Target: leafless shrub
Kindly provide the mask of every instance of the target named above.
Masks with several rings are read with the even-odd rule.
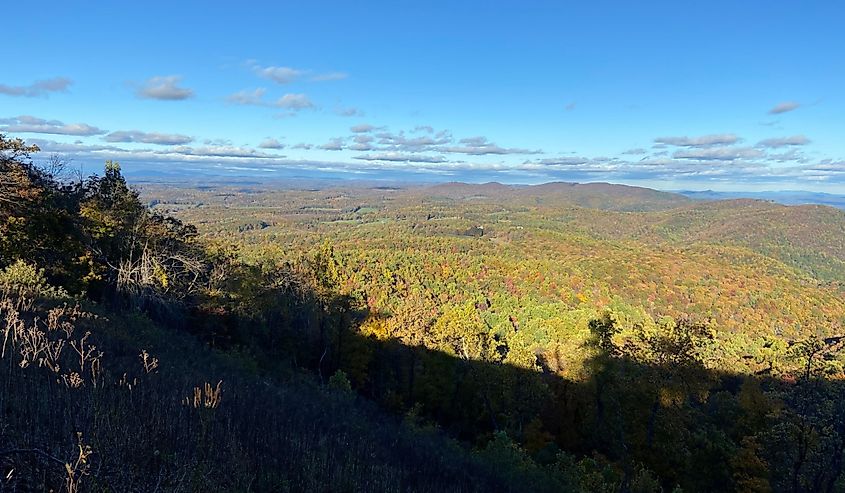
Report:
[[[205,266],[202,261],[178,252],[170,252],[165,250],[157,251],[151,244],[147,243],[142,246],[140,255],[136,258],[128,258],[123,260],[117,270],[117,285],[120,290],[133,296],[143,298],[150,298],[163,302],[167,295],[179,297],[196,291],[200,286],[200,279],[204,271]],[[179,287],[179,292],[175,292],[175,279],[180,279],[184,281]]]
[[[152,357],[146,350],[141,350],[143,351],[139,355],[142,361],[143,368],[145,373],[148,374],[156,370],[158,367],[159,362],[157,358]]]
[[[97,318],[93,315],[82,311],[78,304],[70,307],[65,303],[64,305],[50,309],[47,315],[47,327],[50,332],[60,330],[65,333],[65,337],[69,339],[72,335],[75,327],[75,322],[82,318]]]
[[[86,332],[84,336],[77,341],[71,341],[70,344],[78,356],[80,372],[84,374],[87,363],[92,383],[96,387],[100,375],[102,352],[97,350],[97,346],[86,342],[92,333]]]
[[[89,475],[90,469],[89,458],[93,452],[91,447],[83,443],[82,436],[82,432],[77,432],[77,456],[73,463],[65,463],[65,469],[67,476],[65,482],[66,489],[68,493],[78,493],[80,490],[80,485],[83,477]]]
[[[40,367],[45,365],[46,360],[45,355],[51,343],[47,338],[45,333],[38,329],[38,320],[37,318],[31,326],[26,326],[15,334],[21,357],[20,367],[25,368],[31,364],[35,363]]]

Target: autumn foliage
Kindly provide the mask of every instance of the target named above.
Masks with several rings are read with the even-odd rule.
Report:
[[[399,491],[839,491],[845,450],[841,346],[845,309],[840,282],[845,253],[836,231],[845,231],[845,217],[837,211],[759,203],[693,203],[677,196],[642,189],[554,184],[523,190],[499,185],[317,189],[129,187],[117,163],[107,163],[102,176],[74,177],[30,161],[37,148],[4,137],[0,141],[0,335],[3,339],[0,384],[0,487],[68,490]]]

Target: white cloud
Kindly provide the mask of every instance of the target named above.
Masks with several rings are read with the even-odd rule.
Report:
[[[28,115],[22,115],[17,117],[0,119],[0,131],[11,133],[34,133],[64,135],[83,136],[87,136],[100,135],[106,133],[106,131],[90,125],[83,123],[66,124],[57,120],[46,120]]]
[[[223,146],[231,146],[233,142],[229,139],[223,138],[216,138],[214,139],[206,139],[202,142],[206,145]]]
[[[470,137],[459,140],[456,144],[450,132],[445,130],[436,133],[432,127],[424,126],[417,126],[408,135],[403,131],[396,133],[385,130],[365,139],[358,138],[353,136],[355,143],[348,148],[361,151],[368,150],[380,151],[382,155],[418,153],[433,152],[444,154],[461,154],[478,156],[489,155],[530,154],[541,154],[543,151],[518,148],[508,148],[497,145],[482,136]],[[369,134],[378,128],[368,124],[360,124],[349,128],[353,134]],[[336,145],[332,145],[330,150],[338,150]],[[319,148],[327,149],[324,145]]]
[[[445,145],[452,143],[452,136],[447,132],[429,136],[406,137],[403,131],[397,134],[389,132],[381,132],[375,136],[379,139],[378,144],[385,146],[384,150],[407,152],[424,152],[434,150],[435,147]]]
[[[181,76],[172,75],[170,76],[157,76],[149,79],[135,92],[139,98],[146,99],[165,100],[169,101],[182,100],[188,99],[194,96],[194,91],[188,88],[180,87],[179,84],[182,80]]]
[[[253,90],[243,90],[231,95],[226,99],[229,103],[241,105],[249,105],[273,107],[282,108],[294,112],[315,107],[312,101],[304,94],[297,94],[291,93],[283,95],[275,101],[269,102],[263,100],[267,90],[263,88],[258,88]],[[289,116],[290,114],[284,115]]]
[[[344,143],[342,138],[332,138],[325,144],[318,146],[319,149],[333,151],[339,151],[344,149]]]
[[[266,138],[259,144],[259,148],[268,149],[281,149],[285,148],[285,144],[282,143],[278,140],[274,138]]]
[[[658,144],[687,147],[702,147],[718,145],[729,145],[737,143],[739,139],[735,134],[713,134],[696,137],[659,137],[653,140]]]
[[[49,79],[41,80],[25,86],[13,86],[0,84],[0,94],[19,97],[47,97],[49,93],[60,92],[66,92],[72,83],[70,79],[63,77],[57,77]]]
[[[263,100],[266,90],[265,88],[258,88],[253,90],[243,90],[235,93],[227,97],[228,103],[243,105],[260,105],[265,104]]]
[[[442,156],[433,156],[414,154],[407,154],[395,152],[385,152],[383,153],[355,156],[354,159],[369,161],[380,161],[417,163],[443,163],[448,160]]]
[[[792,162],[806,163],[809,161],[805,155],[797,148],[792,147],[779,154],[767,154],[767,160],[774,161],[779,163]]]
[[[303,75],[304,71],[288,67],[280,66],[272,66],[262,67],[257,65],[253,65],[253,69],[258,76],[268,79],[280,84],[287,84],[292,82]]]
[[[310,99],[304,94],[294,94],[286,94],[277,100],[273,105],[280,108],[288,109],[293,111],[297,111],[314,107],[314,105]]]
[[[589,163],[591,160],[587,158],[581,157],[561,157],[559,158],[554,158],[542,159],[536,162],[546,166],[577,166]]]
[[[757,149],[745,147],[746,148],[724,147],[709,147],[705,148],[701,148],[678,150],[671,157],[678,159],[690,159],[708,161],[714,160],[725,161],[730,161],[742,159],[751,159],[764,157],[765,153]]]
[[[768,114],[780,114],[792,111],[800,107],[800,103],[792,101],[785,101],[777,104],[769,110]]]
[[[541,154],[542,150],[532,150],[520,148],[504,148],[491,143],[481,145],[447,146],[438,148],[439,151],[444,152],[462,154],[474,155],[478,156],[483,155],[495,155],[518,154]]]
[[[342,80],[348,78],[348,74],[340,71],[321,73],[314,73],[312,70],[300,69],[284,66],[262,66],[252,59],[246,63],[259,77],[271,80],[279,84],[289,84],[306,77],[311,81],[319,82],[322,81],[333,81]]]
[[[358,134],[353,137],[353,144],[349,145],[348,148],[355,151],[369,151],[374,150],[372,143],[374,139],[371,135],[365,134]]]
[[[364,116],[364,112],[358,108],[352,107],[340,107],[335,110],[335,113],[340,116],[349,117],[360,117]]]
[[[135,130],[129,131],[115,131],[103,137],[104,141],[116,143],[118,142],[125,143],[144,143],[160,145],[174,145],[187,144],[192,142],[194,138],[187,136],[178,134],[148,133]]]
[[[126,149],[102,145],[70,144],[33,139],[31,143],[37,144],[46,152],[62,152],[72,159],[93,160],[114,159],[145,166],[172,165],[174,170],[205,169],[212,171],[220,169],[263,172],[285,168],[307,172],[331,171],[377,176],[387,170],[405,173],[450,175],[460,179],[494,179],[498,176],[537,181],[599,181],[656,183],[668,181],[696,186],[724,183],[758,185],[762,183],[782,184],[791,186],[821,182],[837,187],[845,186],[845,162],[833,160],[807,161],[792,147],[782,155],[767,155],[759,149],[729,147],[686,148],[675,151],[681,158],[653,157],[632,161],[609,157],[567,156],[515,163],[454,160],[436,151],[431,153],[402,152],[378,150],[337,162],[293,160],[279,154],[262,152],[258,149],[228,145],[178,146],[156,149]],[[355,150],[354,145],[368,146],[370,135],[360,133],[346,149]],[[314,148],[312,144],[297,144],[295,148]],[[467,142],[479,144],[481,140],[468,137]],[[325,146],[332,147],[334,138]]]
[[[156,151],[160,154],[179,154],[187,156],[210,157],[258,158],[270,158],[275,157],[274,155],[263,153],[251,148],[234,146],[203,146],[199,147],[181,146],[176,146],[163,151]]]
[[[762,147],[777,148],[791,146],[799,146],[808,144],[811,141],[806,137],[802,135],[794,135],[794,136],[775,138],[764,139],[757,144],[758,147]]]

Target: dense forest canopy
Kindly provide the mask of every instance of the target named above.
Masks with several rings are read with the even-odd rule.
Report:
[[[3,368],[0,372],[0,480],[8,489],[151,490],[640,491],[841,491],[845,434],[842,339],[845,316],[845,213],[825,207],[788,207],[760,201],[695,202],[675,194],[603,184],[550,184],[534,187],[450,184],[431,187],[336,186],[288,190],[256,186],[129,186],[118,163],[106,162],[102,176],[74,177],[55,158],[49,168],[32,163],[37,147],[0,135],[0,302]]]

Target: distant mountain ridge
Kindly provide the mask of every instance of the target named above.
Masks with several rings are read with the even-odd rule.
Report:
[[[478,184],[458,182],[447,182],[422,187],[429,195],[453,199],[506,198],[510,199],[531,198],[539,203],[549,202],[559,205],[567,203],[577,206],[598,209],[637,212],[666,210],[690,204],[694,202],[745,199],[773,202],[784,205],[823,205],[845,210],[845,194],[836,194],[795,190],[789,191],[735,192],[680,190],[664,191],[645,187],[599,182],[582,183],[568,182],[552,182],[534,185],[513,185],[491,182]],[[408,187],[413,188],[420,186],[415,184]]]
[[[804,205],[808,204],[825,205],[841,209],[845,209],[845,195],[819,192],[801,191],[774,191],[752,192],[722,192],[709,190],[701,191],[695,191],[684,190],[674,192],[696,200],[719,200],[745,198],[773,201],[785,205]]]
[[[477,184],[471,184],[456,182],[449,182],[420,188],[419,191],[427,196],[458,200],[489,199],[504,200],[527,205],[572,206],[604,210],[628,212],[638,212],[666,210],[690,204],[693,200],[680,194],[641,187],[600,182],[591,183],[553,182],[536,185],[507,185],[496,182]]]
[[[185,173],[179,170],[167,172],[156,172],[149,170],[134,170],[130,169],[126,174],[133,182],[150,184],[169,183],[184,185],[186,181],[201,184],[213,183],[219,186],[239,184],[261,185],[297,188],[333,188],[339,186],[389,185],[396,188],[424,188],[433,194],[455,199],[478,195],[502,193],[508,196],[519,195],[535,195],[542,199],[547,196],[556,196],[560,204],[565,195],[574,205],[609,210],[636,211],[663,210],[684,204],[691,200],[698,201],[737,199],[744,198],[771,201],[786,205],[818,204],[845,209],[845,194],[836,194],[796,190],[785,191],[731,192],[708,190],[660,190],[638,186],[597,182],[582,183],[570,182],[551,182],[533,185],[507,184],[496,182],[481,183],[408,181],[392,174],[377,178],[351,179],[342,174],[313,176],[308,173],[297,173],[271,177],[263,176],[259,182],[253,177],[219,175],[204,173]],[[593,195],[615,195],[611,203],[604,204]],[[645,203],[635,204],[636,198]]]

